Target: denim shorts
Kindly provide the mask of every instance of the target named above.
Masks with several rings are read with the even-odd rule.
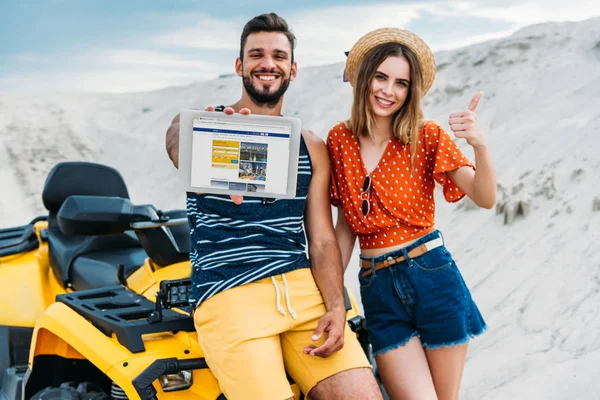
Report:
[[[443,245],[433,249],[418,257],[408,258],[407,253],[421,244],[441,237],[441,233],[436,230],[424,236],[405,248],[373,258],[361,257],[361,261],[380,262],[390,257],[406,256],[406,260],[371,273],[367,277],[362,277],[363,269],[359,272],[359,283],[369,337],[375,357],[405,344],[414,336],[419,336],[424,347],[428,349],[436,349],[464,344],[486,330],[486,325],[450,253]]]

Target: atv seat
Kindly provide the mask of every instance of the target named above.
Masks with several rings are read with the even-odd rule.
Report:
[[[103,165],[85,162],[64,162],[56,165],[49,174],[46,180],[42,196],[44,205],[49,212],[48,222],[49,260],[54,273],[63,284],[78,290],[96,288],[112,285],[118,285],[117,269],[119,264],[123,264],[125,278],[140,267],[148,256],[133,233],[127,232],[123,234],[102,236],[68,236],[62,233],[57,222],[57,214],[65,199],[72,195],[111,196],[129,198],[128,192],[122,177],[117,170]]]
[[[115,242],[115,248],[105,249],[89,252],[85,252],[77,257],[72,263],[70,270],[70,282],[72,287],[77,290],[93,289],[116,285],[120,284],[117,273],[119,264],[124,265],[124,276],[126,277],[132,273],[143,264],[147,256],[146,252],[140,247],[135,236],[131,236],[130,247],[117,248],[126,244],[125,242],[130,240],[120,236]],[[102,246],[109,244],[106,240]]]
[[[165,266],[180,262],[189,260],[190,238],[188,224],[166,228],[146,229],[138,244],[147,242],[146,250],[135,248],[126,248],[86,252],[75,259],[71,267],[71,284],[76,290],[93,289],[118,285],[115,265],[121,264],[125,266],[124,272],[126,277],[135,270],[137,265],[141,265],[149,255],[156,265]],[[163,213],[170,218],[181,218],[187,215],[185,210],[172,210]],[[117,248],[120,244],[121,238],[115,245]],[[136,240],[134,235],[130,236]],[[128,270],[127,266],[132,266]]]

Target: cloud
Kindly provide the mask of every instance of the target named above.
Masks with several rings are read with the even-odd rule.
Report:
[[[440,50],[450,50],[468,46],[470,45],[487,41],[500,39],[509,36],[520,28],[517,26],[508,30],[487,33],[479,35],[475,35],[470,37],[466,37],[458,40],[445,40],[433,41],[429,43],[430,46],[434,52]]]
[[[190,56],[179,55],[163,52],[132,49],[96,49],[69,56],[60,56],[61,65],[68,65],[68,68],[55,68],[47,58],[43,71],[26,74],[20,72],[10,73],[0,78],[0,87],[4,91],[22,91],[35,92],[51,90],[86,92],[121,92],[144,91],[185,84],[196,81],[214,78],[227,67]],[[15,56],[19,60],[42,60],[42,58],[29,54]]]
[[[5,75],[0,78],[0,88],[5,92],[47,93],[52,92],[105,92],[114,93],[148,91],[171,86],[185,85],[195,81],[211,78],[215,75],[205,75],[201,72],[193,71],[186,71],[135,69],[124,69],[113,68],[109,69],[88,69],[74,72],[58,71],[51,74],[51,82],[49,82],[49,73],[39,72],[27,74],[15,74]]]
[[[512,27],[475,35],[460,37],[437,32],[429,34],[428,42],[434,51],[450,49],[508,36],[525,25],[549,21],[578,20],[587,18],[592,15],[600,15],[600,3],[594,6],[583,0],[574,0],[568,3],[556,0],[488,0],[486,1],[426,2],[416,2],[404,4],[377,3],[365,5],[331,6],[296,11],[281,15],[286,18],[297,38],[296,58],[301,66],[320,65],[345,61],[344,51],[349,50],[362,35],[374,29],[385,27],[397,27],[404,28],[417,21],[421,22],[429,18],[435,19],[437,24],[445,25],[444,19],[461,18],[475,18],[508,23]],[[228,18],[216,18],[203,14],[185,15],[186,21],[195,21],[195,25],[155,36],[151,41],[157,45],[199,49],[220,49],[237,50],[239,46],[239,35],[247,19],[238,17]],[[184,20],[184,15],[170,16],[170,21]],[[417,32],[424,35],[428,32]],[[452,27],[448,22],[448,30]]]
[[[232,70],[232,63],[239,46],[239,37],[248,16],[233,16],[229,18],[219,18],[200,13],[169,13],[160,16],[161,26],[150,34],[143,32],[123,42],[123,48],[98,48],[78,53],[67,48],[59,54],[50,54],[26,52],[12,56],[11,63],[6,62],[3,75],[0,79],[0,90],[19,91],[39,91],[45,88],[75,91],[106,91],[113,92],[150,90],[212,78],[223,72]],[[452,49],[507,36],[527,25],[543,22],[581,20],[600,14],[600,2],[545,0],[484,0],[480,1],[432,2],[415,2],[407,4],[379,4],[336,6],[290,11],[281,14],[289,23],[298,40],[296,55],[300,67],[328,64],[345,61],[344,53],[364,34],[374,29],[384,27],[419,27],[418,34],[424,36],[434,51]],[[482,25],[491,22],[499,28],[482,30]],[[435,21],[435,30],[426,28],[429,21]],[[451,30],[458,20],[461,25],[459,30]],[[469,34],[471,20],[473,24],[472,32],[481,32]]]
[[[89,51],[78,57],[79,61],[83,63],[97,64],[98,62],[108,64],[115,66],[137,66],[167,68],[180,68],[201,69],[206,71],[215,70],[215,65],[197,57],[178,55],[165,52],[133,49],[101,49],[99,50]]]
[[[572,0],[567,2],[563,0],[534,0],[520,1],[510,5],[503,1],[495,1],[471,2],[463,2],[461,6],[463,15],[467,16],[487,18],[494,20],[498,20],[515,23],[522,26],[551,21],[577,21],[600,15],[600,2],[596,2],[587,0]]]
[[[280,15],[287,20],[298,41],[295,58],[303,65],[319,65],[343,60],[343,51],[348,50],[361,35],[373,29],[385,26],[405,26],[422,16],[424,12],[433,12],[437,9],[447,7],[430,3],[399,4],[380,4],[356,6],[337,6],[298,11]],[[183,28],[172,32],[160,34],[150,39],[153,44],[182,48],[239,50],[240,35],[247,18],[238,18],[219,19],[201,14],[191,16],[186,14],[186,21],[196,21],[194,26]],[[170,21],[176,20],[171,17]]]
[[[394,27],[405,28],[412,22],[433,18],[443,25],[445,17],[450,21],[454,18],[475,18],[508,23],[510,28],[457,38],[450,39],[443,33],[429,34],[428,43],[434,51],[453,49],[508,36],[526,25],[551,21],[573,21],[586,19],[594,15],[600,15],[600,1],[593,6],[584,0],[575,0],[568,2],[553,0],[538,0],[520,1],[508,6],[506,1],[474,1],[401,4],[371,4],[367,6],[330,7],[300,12],[290,16],[288,20],[298,38],[297,58],[301,65],[317,65],[346,61],[342,51],[350,50],[351,46],[364,34],[371,30],[383,27]],[[451,29],[451,21],[446,29]],[[427,32],[417,32],[423,36]]]
[[[383,27],[406,27],[409,23],[422,17],[423,13],[433,11],[434,4],[429,3],[415,4],[396,5],[386,4],[363,6],[339,6],[300,12],[289,17],[288,21],[298,39],[297,52],[298,62],[302,65],[317,65],[339,61],[343,61],[345,57],[343,52],[349,50],[360,37],[371,30]]]
[[[151,43],[161,46],[178,47],[184,47],[198,49],[221,49],[235,50],[239,48],[239,39],[245,21],[238,19],[219,19],[203,14],[187,14],[178,16],[180,20],[195,25],[170,32],[162,33],[150,38]],[[175,19],[172,15],[169,19],[172,21]]]
[[[14,61],[21,64],[28,64],[26,63],[35,64],[46,64],[52,62],[51,56],[34,53],[18,53],[13,56]]]

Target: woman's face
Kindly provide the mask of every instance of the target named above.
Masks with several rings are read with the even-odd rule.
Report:
[[[371,106],[376,117],[383,118],[387,118],[392,116],[402,107],[409,93],[410,83],[410,65],[404,57],[389,56],[380,64],[376,71],[371,83],[371,89],[369,99]]]

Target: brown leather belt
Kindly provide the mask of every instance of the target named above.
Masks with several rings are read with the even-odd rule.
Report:
[[[408,252],[409,259],[420,256],[433,249],[439,247],[443,245],[443,241],[440,237],[430,241],[422,244]],[[375,271],[385,268],[403,261],[406,259],[404,255],[394,258],[389,258],[381,262],[375,262]],[[366,270],[360,275],[363,277],[370,275],[373,271],[372,261],[367,260],[361,260],[361,268]]]

